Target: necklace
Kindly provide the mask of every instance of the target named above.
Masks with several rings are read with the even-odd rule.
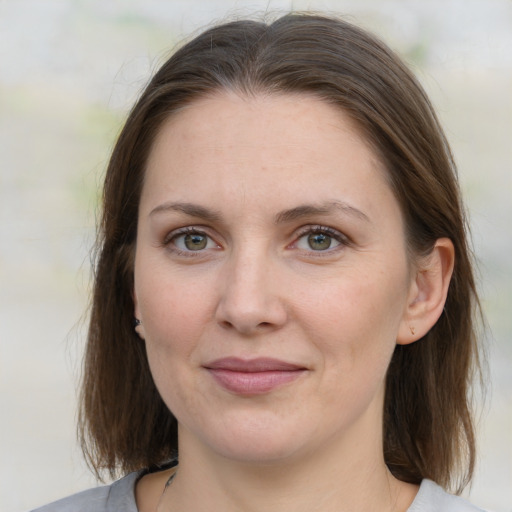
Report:
[[[166,482],[164,488],[160,497],[157,505],[156,512],[160,512],[162,509],[161,508],[163,504],[163,500],[165,496],[167,489],[169,488],[177,473],[177,469],[176,469]]]

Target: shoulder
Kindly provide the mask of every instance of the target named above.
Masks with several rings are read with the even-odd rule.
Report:
[[[449,494],[445,491],[440,486],[429,480],[423,480],[416,498],[407,512],[485,512],[481,509],[474,506],[462,498]]]
[[[65,498],[32,511],[33,512],[137,512],[137,507],[135,499],[135,485],[142,474],[141,472],[134,472],[117,481],[110,485],[93,488]]]

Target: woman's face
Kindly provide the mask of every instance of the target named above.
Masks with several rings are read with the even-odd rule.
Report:
[[[141,198],[135,264],[135,316],[143,321],[139,331],[145,340],[151,370],[158,389],[179,423],[180,448],[188,443],[231,459],[268,463],[318,451],[380,441],[385,374],[411,298],[413,285],[406,253],[403,222],[399,206],[386,181],[384,169],[348,118],[331,106],[312,97],[286,95],[241,97],[230,92],[200,100],[171,117],[163,126],[151,151]]]

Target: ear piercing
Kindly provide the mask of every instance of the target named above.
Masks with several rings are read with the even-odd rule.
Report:
[[[142,322],[138,318],[134,318],[133,324],[136,333],[140,339],[145,340],[143,329],[141,328],[142,326]],[[140,330],[139,328],[140,326]]]

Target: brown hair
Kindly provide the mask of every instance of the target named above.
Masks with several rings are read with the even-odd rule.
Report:
[[[470,481],[476,455],[470,396],[471,383],[478,361],[474,320],[478,305],[455,166],[446,140],[426,94],[405,65],[387,46],[366,32],[342,20],[307,14],[289,14],[269,24],[252,21],[235,21],[207,30],[177,51],[155,75],[132,110],[114,148],[105,179],[93,299],[82,386],[80,418],[80,432],[85,455],[96,470],[125,471],[157,466],[174,455],[177,448],[177,422],[160,397],[151,378],[144,345],[133,330],[133,260],[137,231],[138,206],[148,152],[163,121],[185,105],[215,91],[230,89],[245,94],[302,93],[315,95],[351,116],[385,164],[391,186],[404,214],[409,248],[413,257],[430,252],[437,238],[450,237],[455,247],[456,261],[445,309],[438,322],[423,339],[411,345],[397,346],[387,375],[384,417],[384,458],[393,475],[404,481],[418,483],[426,477],[459,491]]]

